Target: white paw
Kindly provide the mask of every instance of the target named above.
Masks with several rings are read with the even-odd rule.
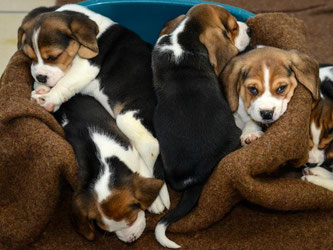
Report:
[[[302,180],[308,182],[312,183],[316,185],[320,185],[320,183],[322,179],[321,177],[312,175],[305,175],[301,177]]]
[[[264,133],[265,132],[259,131],[255,131],[257,132],[253,132],[242,134],[241,137],[240,136],[242,146],[249,144],[254,141],[260,138]]]
[[[160,197],[161,196],[157,196],[157,197],[150,207],[149,206],[148,211],[151,213],[158,214],[162,213],[165,209],[166,208]]]
[[[59,109],[60,105],[56,99],[50,92],[45,92],[45,89],[43,88],[31,92],[31,99],[38,104],[43,107],[48,111],[50,112],[54,112]]]
[[[327,179],[332,179],[333,177],[333,173],[321,167],[317,167],[311,168],[307,167],[303,169],[303,174],[306,175],[312,175],[321,177]]]

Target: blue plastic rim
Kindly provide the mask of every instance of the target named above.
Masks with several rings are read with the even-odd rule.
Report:
[[[218,3],[195,0],[87,0],[78,4],[85,6],[90,9],[105,16],[135,32],[140,35],[141,38],[152,44],[156,42],[159,33],[165,23],[170,20],[182,14],[184,14],[194,5],[202,3],[209,3],[223,6],[225,8],[240,21],[245,21],[250,17],[254,16],[254,14],[246,10],[228,5]]]

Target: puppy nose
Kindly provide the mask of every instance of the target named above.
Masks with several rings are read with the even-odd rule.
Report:
[[[312,168],[317,166],[317,163],[306,163],[306,166]]]
[[[273,116],[273,110],[261,110],[260,113],[261,117],[265,120],[271,120]]]
[[[38,82],[42,83],[46,83],[47,79],[47,76],[45,75],[37,75],[36,78],[38,81]]]
[[[251,29],[249,28],[247,28],[246,33],[247,33],[250,38],[251,36]]]

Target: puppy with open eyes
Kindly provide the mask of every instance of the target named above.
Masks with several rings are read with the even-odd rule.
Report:
[[[31,72],[36,82],[35,89],[31,94],[33,100],[50,112],[57,110],[63,102],[68,100],[77,93],[89,95],[97,99],[116,121],[118,127],[129,139],[132,145],[136,148],[143,159],[152,177],[157,174],[161,178],[163,173],[157,173],[154,168],[156,160],[159,154],[159,144],[153,133],[152,117],[156,103],[156,99],[152,83],[151,56],[152,46],[144,41],[133,32],[119,25],[108,18],[79,5],[70,4],[60,7],[38,8],[30,12],[24,19],[18,31],[18,47],[23,49],[24,53],[32,59]],[[164,185],[159,196],[148,210],[155,213],[161,213],[165,208],[169,208],[170,202],[166,185]]]
[[[242,129],[241,142],[243,146],[256,140],[263,135],[262,127],[268,126],[278,120],[285,112],[296,87],[298,83],[304,85],[312,94],[314,100],[319,100],[319,67],[317,62],[313,59],[305,54],[295,50],[288,51],[271,47],[260,47],[236,57],[231,60],[222,73],[222,80],[223,88],[231,109],[234,114],[237,126]]]
[[[168,22],[162,31],[152,53],[152,64],[155,90],[158,100],[154,116],[154,126],[160,146],[166,180],[174,190],[183,192],[178,205],[160,220],[155,229],[155,236],[158,242],[165,247],[176,248],[181,247],[166,237],[165,233],[168,226],[172,223],[179,220],[191,211],[196,205],[200,197],[204,184],[220,160],[225,156],[240,147],[239,138],[240,132],[235,123],[229,106],[222,94],[218,77],[228,61],[249,44],[248,28],[246,24],[238,22],[227,10],[217,5],[205,4],[200,4],[191,8],[186,14]]]

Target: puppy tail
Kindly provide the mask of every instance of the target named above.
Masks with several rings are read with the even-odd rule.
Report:
[[[155,229],[155,238],[162,246],[170,248],[180,248],[181,246],[172,241],[168,239],[165,233],[168,226],[172,223],[177,221],[182,218],[190,212],[196,205],[200,197],[204,185],[197,185],[190,187],[184,191],[180,200],[176,207],[173,209],[159,221]]]

